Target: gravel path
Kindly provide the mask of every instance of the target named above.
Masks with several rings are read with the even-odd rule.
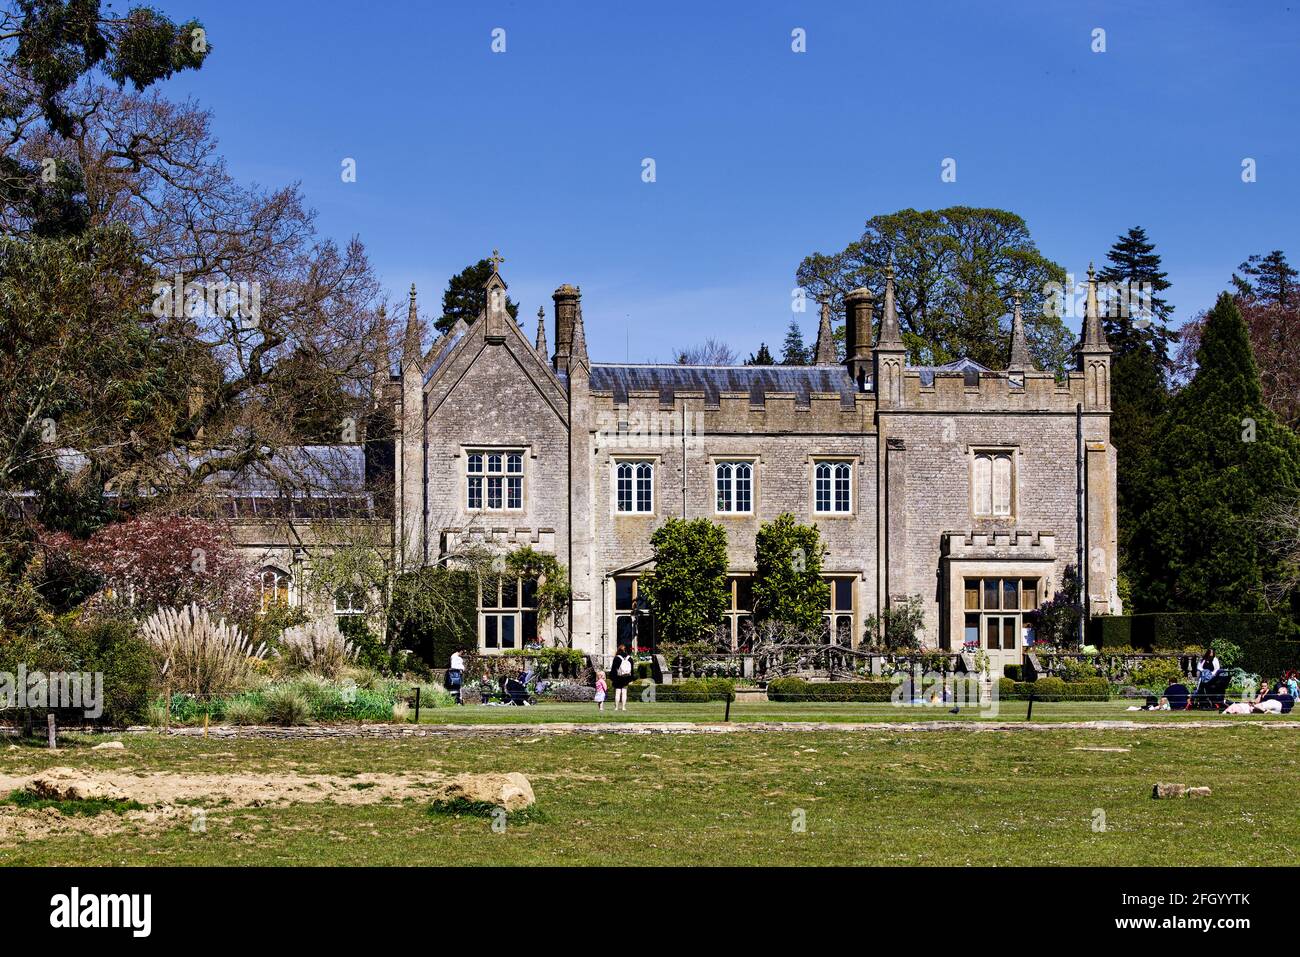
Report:
[[[211,726],[207,736],[224,739],[313,739],[346,738],[383,739],[465,737],[506,737],[585,734],[667,735],[784,732],[896,732],[901,733],[963,731],[969,733],[1078,730],[1101,731],[1169,731],[1246,726],[1267,729],[1300,728],[1300,722],[1204,720],[1145,722],[1110,720],[1057,722],[937,721],[921,722],[749,722],[715,723],[670,722],[571,723],[439,725],[388,724],[280,726]],[[202,727],[173,727],[161,732],[172,736],[203,737]],[[158,733],[160,729],[144,726],[127,728],[127,733]]]

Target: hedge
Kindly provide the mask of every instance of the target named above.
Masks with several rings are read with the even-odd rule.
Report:
[[[1068,683],[1057,677],[1044,677],[1032,682],[1014,681],[1008,678],[999,679],[999,700],[1025,700],[1031,696],[1037,701],[1109,701],[1110,685],[1104,678],[1098,678]]]
[[[809,682],[802,678],[791,677],[774,679],[767,684],[767,693],[769,701],[890,702],[898,685],[890,681],[836,682]]]
[[[1300,626],[1286,618],[1271,614],[1201,613],[1155,613],[1126,616],[1102,616],[1091,619],[1088,624],[1088,642],[1104,653],[1105,647],[1130,647],[1142,650],[1182,650],[1188,647],[1204,647],[1218,641],[1229,642],[1241,648],[1242,656],[1237,665],[1248,671],[1265,674],[1279,674],[1300,666]]]
[[[477,648],[477,581],[471,572],[461,569],[451,569],[441,566],[433,566],[400,575],[394,585],[393,603],[390,609],[389,635],[396,646],[412,651],[430,667],[446,668],[453,650]],[[454,607],[435,616],[427,606],[421,607],[419,591],[436,589],[453,602]]]
[[[699,702],[735,700],[734,682],[729,679],[710,678],[708,679],[689,679],[671,684],[655,684],[649,681],[635,681],[629,685],[629,699],[639,699],[647,688],[654,687],[654,700],[658,702]]]

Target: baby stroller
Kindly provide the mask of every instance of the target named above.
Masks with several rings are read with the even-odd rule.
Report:
[[[1220,671],[1210,678],[1200,682],[1193,696],[1192,707],[1198,710],[1223,710],[1225,695],[1233,676],[1229,673]]]
[[[531,703],[529,689],[524,683],[514,676],[503,676],[500,680],[500,692],[503,702],[509,705],[524,706]]]

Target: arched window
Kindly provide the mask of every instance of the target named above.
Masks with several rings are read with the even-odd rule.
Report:
[[[653,511],[653,464],[646,462],[637,463],[636,472],[636,511],[648,513]]]
[[[814,507],[816,512],[831,512],[831,476],[832,468],[830,464],[823,462],[815,465],[815,498]]]
[[[631,512],[633,508],[633,478],[634,468],[632,463],[622,462],[616,465],[616,507],[618,512]]]
[[[740,463],[736,466],[735,489],[735,500],[736,506],[735,511],[745,513],[752,511],[752,480],[753,466],[749,463]]]
[[[733,465],[729,463],[718,463],[715,469],[716,489],[716,511],[721,512],[733,512],[732,500],[733,496]]]
[[[364,615],[366,611],[366,600],[365,589],[353,586],[347,586],[336,590],[334,597],[334,612],[336,616]]]
[[[852,512],[852,463],[843,461],[833,462],[822,461],[815,464],[814,479],[814,513],[845,514]]]
[[[977,516],[992,516],[992,457],[987,454],[977,454],[973,466],[974,510]]]
[[[620,513],[652,513],[654,509],[653,475],[654,471],[653,463],[644,461],[638,462],[624,462],[617,463],[615,472],[616,484],[616,511]]]
[[[262,569],[260,576],[260,608],[264,612],[274,606],[279,607],[285,607],[289,606],[291,576],[280,568],[273,566],[267,566]]]
[[[753,467],[750,462],[721,462],[715,466],[716,511],[720,513],[748,513],[752,511],[752,485]]]

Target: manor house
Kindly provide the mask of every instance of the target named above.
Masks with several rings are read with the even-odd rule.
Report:
[[[1034,366],[1016,303],[1007,368],[996,372],[968,360],[923,369],[907,365],[890,275],[880,305],[865,287],[845,297],[847,358],[837,359],[829,312],[823,309],[813,364],[806,366],[696,366],[597,362],[588,355],[580,289],[566,283],[554,291],[553,350],[540,312],[535,342],[508,316],[505,279],[495,270],[487,284],[486,309],[474,323],[460,322],[425,351],[421,347],[413,288],[400,373],[390,381],[396,412],[394,550],[399,572],[450,559],[469,543],[504,551],[525,544],[556,555],[569,569],[574,593],[565,638],[596,656],[610,656],[619,644],[655,647],[654,621],[638,591],[638,578],[653,568],[650,536],[666,519],[707,517],[725,527],[729,546],[731,599],[727,617],[734,647],[743,648],[748,634],[756,531],[784,511],[818,528],[828,547],[823,570],[831,586],[825,617],[828,637],[856,647],[868,619],[893,604],[919,595],[924,611],[926,645],[955,651],[982,647],[999,674],[1033,638],[1036,610],[1061,587],[1067,567],[1083,566],[1090,613],[1117,613],[1115,451],[1109,440],[1111,350],[1104,335],[1092,272],[1076,368],[1063,380]],[[553,637],[536,615],[527,583],[509,581],[478,596],[478,646],[489,653]]]

